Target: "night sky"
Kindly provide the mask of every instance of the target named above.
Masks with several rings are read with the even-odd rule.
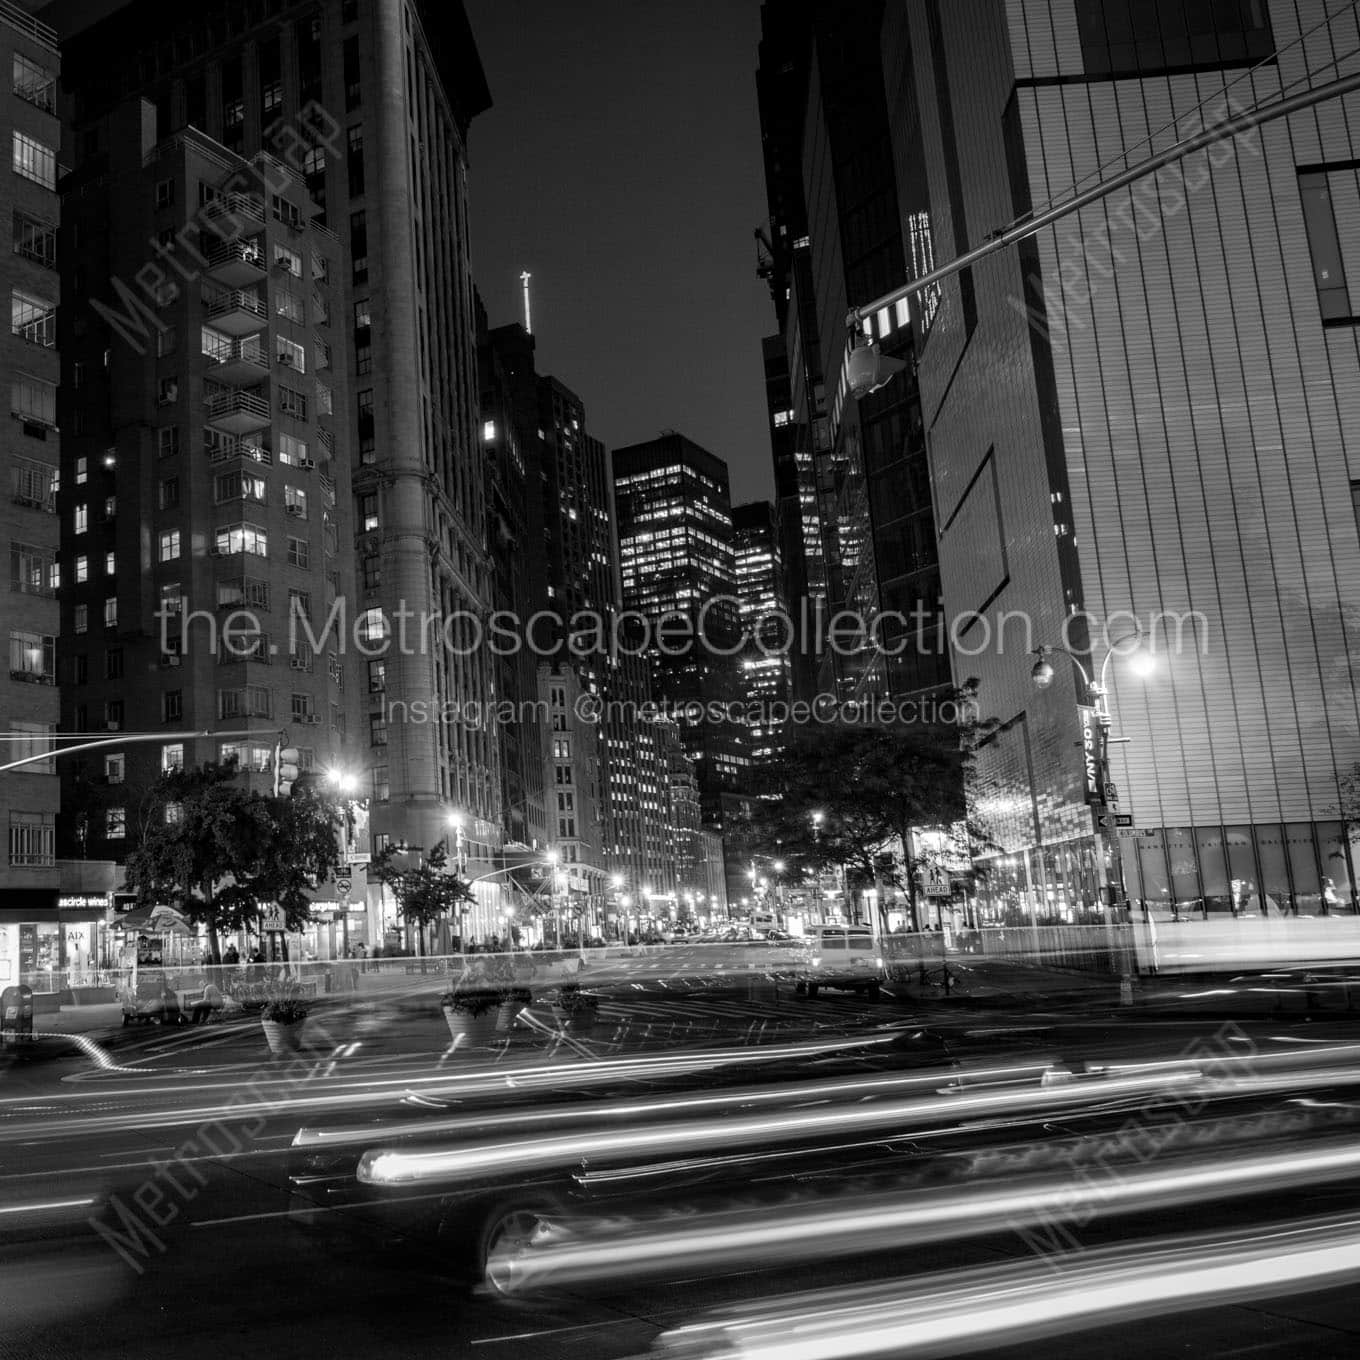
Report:
[[[652,437],[662,429],[676,428],[730,463],[734,502],[770,497],[772,484],[759,340],[776,325],[766,285],[756,277],[753,229],[767,219],[754,80],[759,32],[759,0],[465,0],[495,105],[473,122],[469,136],[473,271],[494,325],[522,319],[519,272],[532,271],[532,316],[540,372],[551,373],[583,397],[590,431],[612,448]]]

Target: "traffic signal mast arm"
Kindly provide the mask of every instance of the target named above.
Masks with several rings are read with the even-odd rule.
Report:
[[[1051,224],[1188,155],[1266,123],[1360,88],[1360,72],[1245,112],[1183,140],[1110,179],[1105,180],[1063,202],[994,235],[992,239],[940,267],[913,280],[872,301],[849,309],[846,318],[847,328],[857,331],[864,320],[878,311],[937,284],[1016,242],[1030,238]]]
[[[29,756],[0,766],[0,774],[32,764],[90,750],[140,743],[163,742],[172,737],[191,738],[240,738],[257,737],[262,734],[257,730],[219,731],[211,730],[190,732],[125,733],[113,738],[103,738]]]

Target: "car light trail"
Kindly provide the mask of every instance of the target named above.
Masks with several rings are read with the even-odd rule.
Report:
[[[845,1196],[781,1211],[767,1208],[711,1212],[678,1222],[659,1219],[640,1228],[609,1220],[579,1223],[487,1264],[499,1292],[514,1295],[594,1281],[636,1281],[691,1272],[773,1265],[904,1248],[932,1242],[1064,1221],[1073,1217],[1142,1212],[1360,1176],[1360,1147],[1346,1146],[1232,1160],[1204,1157],[1170,1166],[1076,1167],[1072,1173],[1035,1178],[1013,1188],[998,1188],[995,1182],[961,1190],[904,1190],[894,1197],[879,1190],[871,1195]]]
[[[865,1129],[900,1129],[929,1120],[1013,1113],[1038,1107],[1071,1107],[1133,1095],[1182,1095],[1193,1087],[1211,1094],[1213,1086],[1194,1068],[1147,1077],[1079,1082],[1063,1086],[970,1095],[962,1092],[950,1096],[748,1117],[663,1123],[640,1129],[603,1130],[510,1142],[477,1142],[446,1149],[403,1150],[379,1147],[364,1153],[357,1172],[360,1182],[376,1185],[404,1185],[456,1180],[503,1170],[565,1165],[586,1159],[613,1160],[699,1150],[848,1134]]]
[[[1137,1243],[1062,1260],[1061,1269],[1038,1259],[854,1289],[820,1291],[728,1309],[714,1319],[677,1328],[658,1338],[652,1353],[682,1360],[862,1360],[875,1356],[939,1356],[1004,1344],[1008,1346],[1073,1330],[1219,1304],[1322,1289],[1360,1279],[1360,1221],[1351,1217],[1323,1219],[1230,1237],[1204,1235],[1153,1243]]]

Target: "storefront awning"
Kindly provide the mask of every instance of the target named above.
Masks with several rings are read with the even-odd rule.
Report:
[[[120,930],[141,932],[149,930],[164,933],[180,933],[189,935],[194,933],[193,927],[181,913],[165,905],[139,908],[116,919],[115,924]]]

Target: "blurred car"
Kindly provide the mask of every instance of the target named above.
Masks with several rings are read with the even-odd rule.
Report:
[[[817,928],[807,942],[805,960],[796,977],[796,991],[814,998],[822,987],[850,990],[877,997],[883,978],[883,961],[871,930],[866,927],[828,925]]]

